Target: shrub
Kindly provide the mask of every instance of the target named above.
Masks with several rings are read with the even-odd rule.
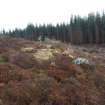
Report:
[[[18,52],[10,56],[10,62],[21,67],[25,69],[31,68],[35,65],[37,65],[37,63],[34,58],[30,55],[26,53],[22,52]]]
[[[11,82],[5,86],[4,90],[3,91],[2,99],[5,104],[6,105],[46,105],[47,103],[51,103],[51,93],[55,90],[56,84],[55,80],[49,77],[47,78],[37,79],[34,81],[30,80],[26,80],[21,82]],[[36,103],[38,104],[35,104]]]

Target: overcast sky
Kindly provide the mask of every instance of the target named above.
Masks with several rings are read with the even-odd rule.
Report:
[[[7,30],[9,29],[13,29],[17,27],[20,28],[24,28],[29,23],[37,24],[41,24],[46,23],[44,24],[50,23],[54,24],[58,23],[67,22],[65,23],[69,22],[71,14],[72,15],[80,15],[85,16],[89,13],[91,12],[95,12],[97,11],[101,12],[105,10],[105,0],[0,0],[0,30],[4,29],[3,28]]]

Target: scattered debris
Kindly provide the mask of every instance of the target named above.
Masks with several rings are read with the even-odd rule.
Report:
[[[89,64],[89,61],[85,58],[77,57],[79,58],[77,58],[74,60],[73,61],[74,64],[80,64],[78,65],[83,64]]]

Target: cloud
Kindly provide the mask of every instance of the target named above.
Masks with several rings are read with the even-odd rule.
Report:
[[[14,29],[16,27],[25,28],[28,23],[41,24],[46,23],[44,24],[50,23],[54,24],[62,22],[69,22],[71,14],[77,15],[79,14],[83,16],[88,14],[90,12],[94,12],[98,11],[100,12],[104,10],[105,10],[105,5],[104,7],[105,1],[103,0],[69,0],[0,0],[0,29],[1,31],[4,27],[6,30],[10,29]]]

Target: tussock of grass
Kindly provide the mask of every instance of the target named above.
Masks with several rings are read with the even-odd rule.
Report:
[[[21,51],[26,52],[31,52],[35,49],[31,47],[27,47],[25,48],[21,48]]]

